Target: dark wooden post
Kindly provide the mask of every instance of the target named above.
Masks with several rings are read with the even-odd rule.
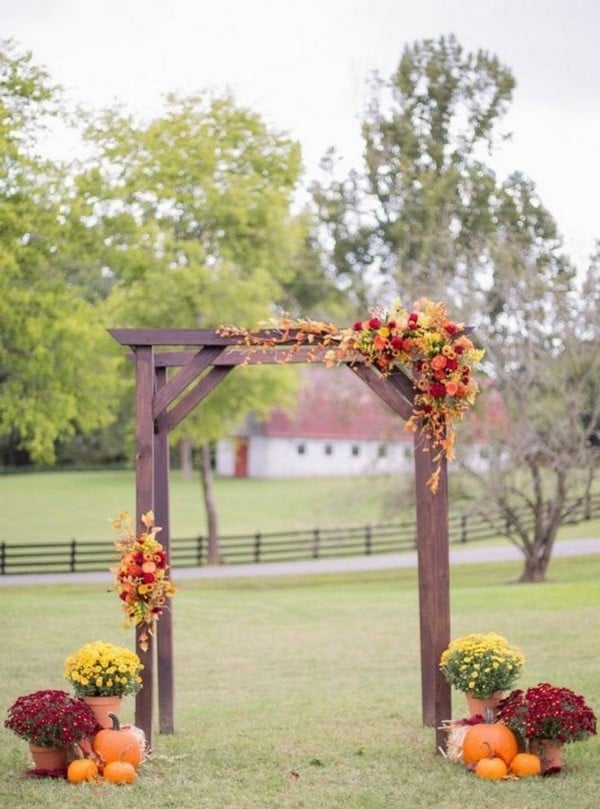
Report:
[[[416,495],[420,625],[421,666],[423,723],[436,729],[436,749],[444,749],[445,735],[441,727],[442,720],[451,718],[451,689],[439,669],[439,660],[450,639],[449,550],[447,462],[443,459],[440,473],[438,490],[435,494],[427,487],[427,482],[435,467],[428,441],[419,429],[415,435],[415,489]]]
[[[159,729],[160,733],[174,733],[174,695],[172,611],[170,606],[161,613],[160,619],[156,624],[156,644],[157,652]],[[156,523],[162,529],[157,538],[161,542],[169,560],[171,559],[169,493],[169,437],[167,412],[163,410],[156,417],[154,489],[154,500]],[[163,367],[156,367],[156,392],[160,391],[166,382],[167,369]]]
[[[135,527],[139,530],[142,515],[153,508],[154,488],[154,426],[153,411],[154,375],[153,346],[143,346],[136,349],[136,514],[137,522]],[[144,731],[149,748],[152,749],[153,713],[154,647],[154,638],[150,635],[147,650],[142,649],[141,636],[145,629],[136,627],[136,650],[144,667],[141,673],[142,687],[136,696],[135,717],[135,724]]]

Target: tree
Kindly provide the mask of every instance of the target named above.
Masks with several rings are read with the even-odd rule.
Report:
[[[334,154],[324,160],[330,182],[315,185],[314,196],[329,246],[329,258],[341,282],[349,287],[356,303],[363,308],[387,293],[409,302],[422,295],[448,300],[476,330],[475,339],[485,347],[490,388],[503,408],[504,418],[488,428],[491,455],[489,476],[476,472],[486,515],[493,501],[499,509],[498,531],[510,526],[509,536],[524,553],[523,580],[543,580],[558,528],[568,516],[572,492],[588,488],[599,458],[592,446],[598,405],[597,372],[597,293],[593,296],[594,314],[577,290],[575,270],[563,253],[562,240],[550,212],[543,205],[532,182],[517,172],[500,183],[484,159],[498,141],[498,124],[510,101],[515,79],[492,54],[466,54],[453,36],[436,41],[427,40],[405,48],[397,70],[387,84],[378,78],[363,124],[365,167],[341,179],[334,177]],[[588,277],[588,299],[597,270]],[[588,483],[578,481],[584,471]]]
[[[600,404],[598,345],[598,293],[593,290],[593,271],[589,273],[584,296],[577,288],[574,269],[562,253],[562,244],[554,221],[537,196],[532,183],[516,173],[500,188],[495,239],[490,245],[491,287],[479,297],[482,302],[478,338],[486,348],[491,390],[500,402],[506,416],[488,437],[491,456],[488,474],[476,473],[482,483],[481,512],[522,551],[524,559],[521,581],[544,581],[558,529],[576,509],[582,509],[598,456],[591,439]],[[489,508],[490,500],[497,505],[497,513]]]
[[[493,56],[481,51],[475,54],[465,53],[454,36],[420,42],[405,48],[395,73],[387,83],[375,75],[372,94],[362,126],[365,162],[364,172],[352,171],[346,178],[336,179],[334,153],[330,153],[323,164],[329,181],[315,184],[313,194],[331,246],[331,260],[341,281],[355,292],[357,303],[363,307],[373,300],[373,296],[391,288],[401,290],[403,299],[412,300],[422,296],[437,298],[451,294],[454,302],[461,304],[480,269],[480,255],[494,226],[490,206],[496,187],[493,171],[481,160],[495,143],[497,123],[508,107],[514,85],[512,74]]]
[[[146,122],[138,122],[114,108],[90,119],[87,135],[97,150],[76,182],[87,203],[86,218],[104,246],[102,265],[112,284],[107,301],[111,323],[118,326],[211,328],[226,324],[251,325],[274,314],[274,302],[306,297],[292,276],[296,260],[309,261],[306,245],[308,229],[303,219],[291,215],[291,203],[300,172],[300,147],[285,136],[269,130],[257,115],[236,105],[232,98],[202,95],[185,98],[169,96],[164,114]],[[261,413],[288,395],[293,386],[291,373],[258,368],[235,371],[185,422],[174,438],[191,438],[202,454],[201,473],[209,539],[209,561],[218,562],[218,521],[212,486],[210,443],[238,426],[250,410]]]
[[[74,289],[67,285],[61,272],[59,258],[63,246],[61,196],[64,175],[59,168],[37,156],[35,136],[42,134],[47,115],[58,114],[59,91],[52,86],[46,73],[34,65],[30,54],[19,54],[12,43],[2,42],[0,46],[0,244],[0,319],[3,323],[0,338],[0,434],[28,453],[33,462],[54,463],[56,441],[80,431],[89,431],[110,421],[113,371],[116,355],[102,327],[99,312],[82,300]]]

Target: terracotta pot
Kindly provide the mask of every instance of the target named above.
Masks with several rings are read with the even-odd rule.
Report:
[[[561,769],[563,765],[562,761],[563,745],[551,739],[531,739],[529,747],[531,752],[537,755],[540,759],[543,773],[553,769]]]
[[[47,770],[61,770],[66,769],[67,750],[61,749],[43,747],[30,742],[29,747],[32,758],[36,769]]]
[[[469,693],[465,693],[469,714],[470,718],[479,715],[486,717],[486,709],[491,709],[495,719],[497,706],[503,697],[503,691],[497,691],[488,698],[478,698]]]
[[[110,713],[118,715],[122,704],[122,697],[112,696],[97,696],[91,697],[86,696],[82,698],[90,707],[100,725],[104,728],[112,728],[112,721],[109,716]]]

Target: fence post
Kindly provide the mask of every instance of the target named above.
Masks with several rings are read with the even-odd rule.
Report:
[[[260,562],[261,544],[261,533],[257,532],[254,537],[254,562],[256,563]]]
[[[467,517],[464,513],[461,517],[461,542],[466,544],[467,540]]]
[[[3,540],[0,544],[0,575],[5,575],[6,557],[6,542]]]
[[[367,525],[365,528],[365,554],[370,555],[372,551],[372,534],[371,525]]]
[[[196,547],[196,562],[197,566],[203,566],[203,536],[197,536]]]
[[[76,572],[76,548],[77,544],[75,539],[72,539],[70,543],[70,572]]]
[[[318,528],[313,530],[312,556],[315,559],[319,558],[320,548],[320,533]]]

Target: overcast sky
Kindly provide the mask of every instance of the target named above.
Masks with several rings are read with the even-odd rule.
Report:
[[[14,40],[21,50],[32,50],[35,62],[46,67],[53,79],[68,88],[71,98],[100,108],[118,99],[145,114],[159,109],[162,96],[169,91],[231,90],[237,101],[258,111],[270,125],[300,140],[308,172],[313,172],[326,149],[333,144],[350,164],[359,165],[361,145],[359,129],[370,74],[377,69],[387,79],[395,69],[405,45],[420,39],[453,33],[467,50],[488,49],[512,70],[518,85],[506,125],[514,134],[495,166],[501,174],[518,168],[534,180],[544,203],[556,217],[570,253],[582,264],[600,235],[598,194],[600,187],[600,0],[331,0],[63,0],[0,0],[0,37]]]

